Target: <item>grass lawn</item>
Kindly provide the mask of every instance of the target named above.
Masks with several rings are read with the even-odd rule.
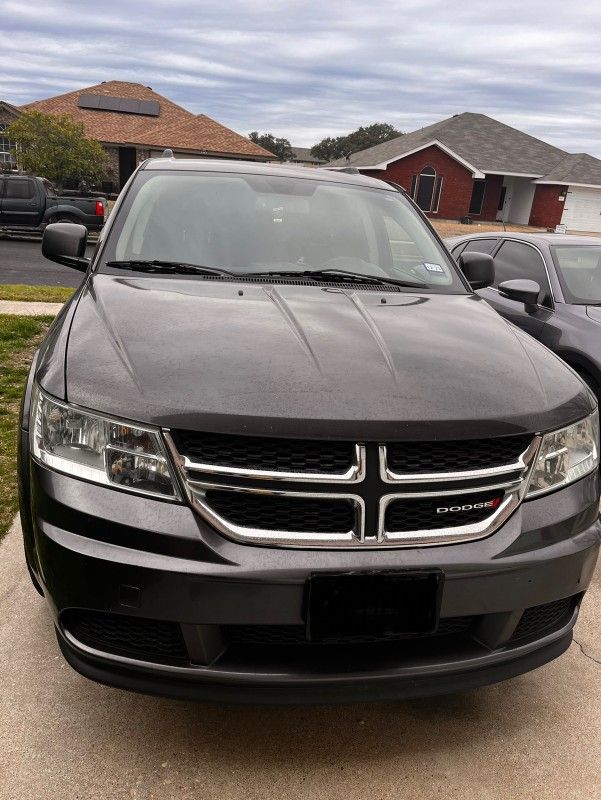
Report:
[[[64,303],[70,298],[75,290],[69,287],[53,286],[34,286],[18,284],[13,285],[7,284],[0,284],[0,300],[15,301],[28,301],[49,302]]]
[[[467,235],[488,232],[501,233],[505,230],[508,232],[530,232],[528,233],[546,232],[547,228],[539,228],[509,223],[504,224],[497,222],[475,222],[470,225],[451,220],[434,219],[430,219],[433,226],[442,238]]]
[[[53,317],[28,317],[8,315],[0,315],[0,539],[5,535],[18,508],[17,495],[16,460],[17,436],[19,424],[19,409],[22,392],[27,376],[32,355],[52,321]]]

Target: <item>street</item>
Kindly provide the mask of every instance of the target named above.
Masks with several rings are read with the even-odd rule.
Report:
[[[383,704],[318,707],[223,707],[135,695],[92,683],[68,668],[59,651],[45,603],[35,592],[27,575],[17,526],[0,545],[0,655],[3,666],[0,679],[0,798],[38,800],[185,798],[249,799],[368,798],[470,798],[474,800],[574,798],[580,800],[601,797],[601,638],[597,617],[601,594],[600,569],[587,595],[576,631],[576,642],[562,658],[536,671],[501,684],[453,696]]]
[[[77,271],[52,262],[43,257],[41,251],[41,241],[23,241],[0,238],[0,284],[17,284],[63,286],[75,288],[79,286],[84,274]],[[88,254],[93,252],[90,246]]]

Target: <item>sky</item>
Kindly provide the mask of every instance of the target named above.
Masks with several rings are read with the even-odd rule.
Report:
[[[588,152],[601,158],[601,3],[596,0],[521,0],[456,2],[440,0],[316,0],[294,1],[224,0],[219,1],[157,0],[0,0],[0,99],[19,104],[114,79],[141,82],[196,113],[204,113],[246,135],[254,129],[286,137],[296,146],[309,146],[326,136],[336,136],[376,121],[388,122],[408,132],[463,111],[482,112],[572,152]]]

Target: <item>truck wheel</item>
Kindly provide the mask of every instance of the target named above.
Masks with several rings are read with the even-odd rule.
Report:
[[[56,216],[52,217],[50,221],[51,223],[62,222],[76,223],[77,221],[75,218],[67,214],[57,214]]]

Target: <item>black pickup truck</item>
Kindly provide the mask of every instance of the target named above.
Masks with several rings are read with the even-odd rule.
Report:
[[[88,230],[100,230],[104,223],[106,208],[105,198],[87,197],[64,197],[58,196],[54,187],[48,180],[39,177],[17,176],[10,176],[0,176],[0,228],[19,229],[43,229],[46,224],[56,222],[73,222],[85,225]]]

